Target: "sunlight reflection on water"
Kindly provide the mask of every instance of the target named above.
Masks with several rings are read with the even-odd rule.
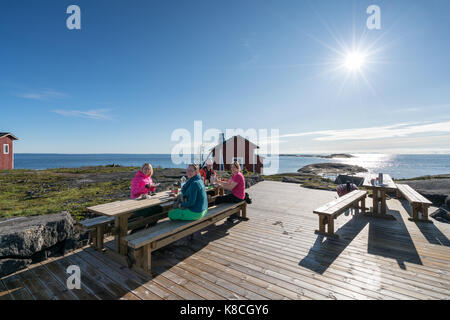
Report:
[[[354,154],[355,158],[334,159],[339,162],[350,165],[354,165],[362,167],[367,169],[371,173],[378,173],[384,170],[392,171],[396,165],[399,165],[395,163],[396,155],[380,154]]]

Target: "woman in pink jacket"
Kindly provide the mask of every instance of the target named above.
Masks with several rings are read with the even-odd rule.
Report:
[[[153,182],[151,177],[153,173],[153,168],[149,163],[145,163],[137,173],[133,179],[131,185],[131,198],[134,199],[146,194],[150,192],[155,192],[157,186]]]

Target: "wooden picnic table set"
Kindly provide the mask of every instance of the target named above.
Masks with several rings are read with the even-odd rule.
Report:
[[[211,224],[237,213],[242,220],[248,220],[246,216],[246,205],[245,201],[235,204],[229,204],[225,203],[213,206],[209,206],[207,214],[201,219],[193,221],[159,221],[168,217],[168,213],[174,206],[179,189],[156,193],[151,196],[140,199],[131,199],[119,201],[88,207],[88,211],[99,216],[79,222],[84,227],[91,230],[91,245],[98,250],[104,251],[104,235],[110,233],[114,235],[115,241],[115,252],[127,258],[129,267],[133,265],[147,272],[151,272],[151,252],[161,247],[193,233]],[[209,205],[213,202],[216,197],[224,195],[224,189],[218,185],[211,185],[206,187]],[[134,213],[159,206],[158,212],[142,216],[134,216]],[[129,230],[138,232],[128,234]]]
[[[365,200],[369,192],[363,190],[355,190],[341,197],[330,202],[314,211],[319,217],[319,229],[314,232],[326,236],[339,237],[334,232],[334,220],[340,215],[350,209],[354,209],[361,210],[365,216],[391,220],[395,220],[394,216],[387,213],[387,192],[396,192],[398,198],[404,197],[409,203],[412,209],[412,217],[408,220],[418,222],[431,222],[428,218],[428,209],[432,203],[409,186],[405,184],[396,184],[389,174],[366,174],[361,186],[365,189],[372,191],[372,211],[366,209]],[[421,217],[418,216],[421,212]]]

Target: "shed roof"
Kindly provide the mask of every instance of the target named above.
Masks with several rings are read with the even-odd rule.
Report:
[[[7,137],[7,136],[11,137],[12,140],[19,140],[19,139],[10,133],[4,132],[0,132],[0,138]]]
[[[248,141],[251,146],[252,144],[255,148],[259,149],[259,146],[258,146],[247,139],[243,137],[240,135],[236,135],[231,137],[225,141],[221,143],[220,143],[211,149],[212,150],[217,148],[218,147],[222,146],[222,145],[227,143],[232,139],[234,139],[234,137],[242,138],[243,140]]]

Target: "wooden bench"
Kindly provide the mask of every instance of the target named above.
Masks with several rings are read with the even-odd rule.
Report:
[[[353,208],[362,209],[364,213],[366,209],[365,204],[365,200],[367,196],[367,191],[356,190],[347,194],[342,197],[332,201],[321,207],[313,211],[314,213],[319,215],[319,230],[314,231],[317,234],[321,234],[327,236],[332,236],[338,238],[338,236],[334,232],[334,221],[337,217],[348,209]],[[358,205],[359,201],[362,204]],[[325,230],[327,225],[327,232]]]
[[[155,226],[127,236],[124,239],[128,246],[128,256],[132,256],[131,264],[135,264],[137,268],[142,269],[147,272],[151,272],[151,254],[152,252],[173,242],[190,235],[233,214],[238,213],[244,219],[246,219],[246,202],[243,201],[235,204],[231,203],[223,203],[209,208],[207,214],[201,219],[193,221],[162,221]]]
[[[109,232],[114,235],[118,232],[118,227],[114,225],[115,223],[115,218],[110,216],[99,216],[94,218],[81,221],[80,225],[87,229],[91,229],[91,235],[90,240],[91,246],[100,251],[104,249],[104,235]],[[153,214],[146,217],[140,216],[128,218],[128,223],[126,231],[138,229],[157,222],[158,220],[166,218],[169,210],[173,208],[174,201],[168,201],[170,202],[163,203],[158,206],[163,210],[159,213]]]
[[[114,217],[103,216],[99,216],[94,218],[81,221],[80,224],[85,228],[91,230],[91,234],[90,241],[93,246],[99,250],[103,250],[104,236],[107,230],[106,229],[110,224],[114,223]]]
[[[399,198],[402,196],[409,202],[412,208],[412,218],[409,218],[410,221],[414,221],[431,222],[428,218],[428,208],[433,204],[429,200],[424,197],[408,185],[404,184],[397,184],[397,194]],[[423,213],[421,219],[419,219],[419,212]]]

